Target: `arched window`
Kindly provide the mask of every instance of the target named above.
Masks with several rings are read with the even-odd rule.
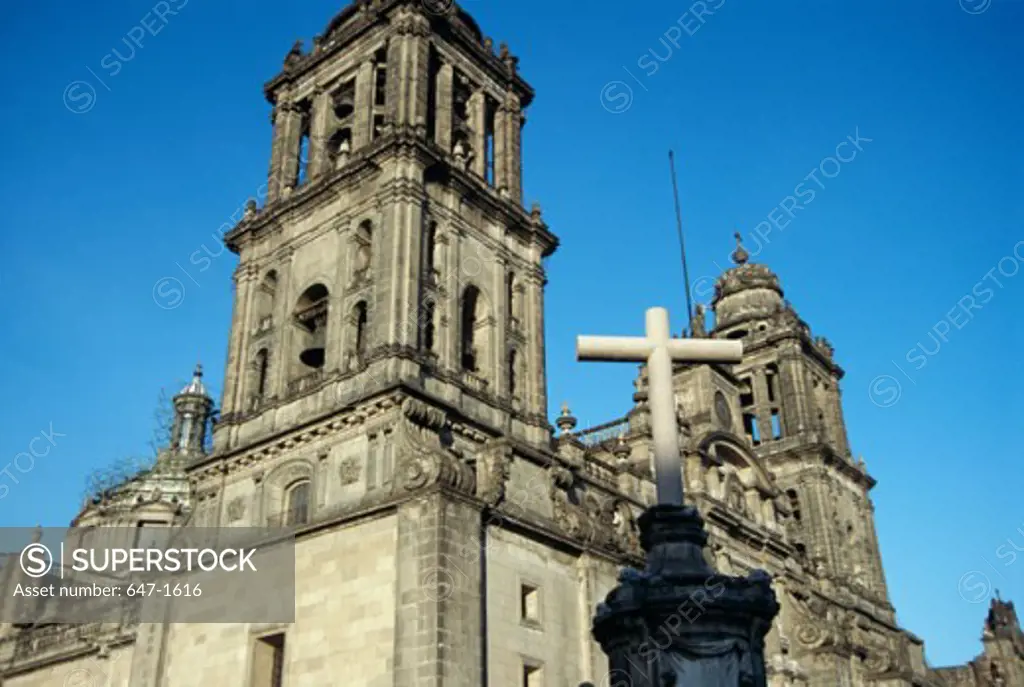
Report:
[[[269,365],[269,354],[268,350],[264,348],[259,351],[256,355],[255,361],[256,373],[256,378],[255,393],[257,397],[261,397],[265,395],[267,388]]]
[[[506,278],[506,301],[508,309],[508,315],[509,321],[515,324],[518,317],[516,295],[516,278],[514,273],[510,272]]]
[[[436,222],[431,221],[426,224],[424,232],[422,249],[424,269],[424,276],[429,280],[434,278],[438,269],[436,251],[436,240],[437,226]]]
[[[284,525],[299,525],[307,523],[309,519],[310,493],[310,481],[300,481],[289,487],[286,493],[284,520]]]
[[[355,238],[355,251],[354,274],[356,278],[361,279],[366,277],[369,273],[372,261],[373,239],[373,228],[371,220],[364,220],[358,227]]]
[[[434,350],[435,342],[435,335],[436,331],[434,322],[435,318],[435,303],[431,300],[426,300],[423,305],[422,318],[422,347],[424,351],[431,352]]]
[[[272,324],[272,319],[278,283],[277,271],[270,270],[258,286],[255,296],[255,314],[253,323],[257,331],[263,331],[270,328]]]
[[[296,306],[294,317],[299,330],[299,359],[306,368],[320,369],[325,365],[326,333],[328,318],[329,293],[325,285],[317,283],[311,286],[304,291]]]
[[[367,330],[368,326],[368,309],[365,301],[360,301],[355,306],[353,312],[353,323],[355,328],[354,333],[353,352],[361,359],[365,356],[368,336]]]
[[[479,361],[479,352],[477,348],[477,328],[479,317],[478,311],[480,291],[474,286],[468,286],[464,292],[462,300],[460,325],[461,349],[460,353],[461,361],[461,367],[465,370],[473,372],[478,371]]]

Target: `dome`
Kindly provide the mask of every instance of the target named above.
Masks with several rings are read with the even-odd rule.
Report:
[[[749,255],[742,245],[740,234],[736,232],[737,247],[732,256],[736,266],[725,271],[716,282],[712,305],[715,315],[715,330],[719,331],[745,322],[770,318],[784,308],[783,292],[778,278],[767,266],[748,262]]]
[[[201,364],[197,364],[190,382],[180,390],[179,395],[208,396],[207,391],[202,381],[203,372]]]

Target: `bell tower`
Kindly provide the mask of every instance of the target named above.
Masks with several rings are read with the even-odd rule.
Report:
[[[262,207],[253,199],[239,223],[224,239],[239,256],[222,414],[215,438],[217,450],[230,449],[397,386],[406,386],[486,427],[537,445],[548,439],[543,323],[545,273],[540,261],[558,246],[535,205],[528,212],[522,205],[521,134],[533,91],[518,73],[517,60],[503,43],[497,51],[470,16],[453,4],[404,0],[358,0],[336,15],[307,51],[299,41],[287,52],[282,72],[265,84],[264,93],[273,107],[270,170]]]
[[[812,574],[828,577],[873,604],[883,617],[892,617],[874,522],[874,508],[868,493],[875,483],[862,460],[855,461],[849,449],[839,385],[844,373],[834,358],[834,349],[824,337],[812,335],[811,328],[785,299],[778,276],[764,264],[751,263],[737,233],[737,246],[732,256],[735,265],[718,278],[712,303],[715,324],[710,336],[744,341],[744,361],[733,368],[737,383],[739,416],[737,425],[758,457],[775,476],[790,513],[787,530],[801,564]]]

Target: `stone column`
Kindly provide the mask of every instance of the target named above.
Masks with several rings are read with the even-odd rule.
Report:
[[[486,96],[482,90],[473,93],[468,103],[469,116],[471,120],[473,157],[471,165],[471,170],[482,178],[486,178]]]
[[[307,179],[312,180],[328,171],[328,128],[332,114],[331,96],[319,86],[313,99],[308,154]]]
[[[436,77],[435,128],[435,141],[445,152],[450,154],[452,149],[453,85],[454,67],[449,63],[443,63],[440,67]]]
[[[778,388],[782,417],[782,424],[788,434],[792,435],[811,430],[815,424],[808,406],[807,398],[810,392],[805,380],[799,356],[787,353],[779,358]]]
[[[609,658],[609,674],[603,683],[642,687],[767,687],[764,659],[764,641],[779,608],[767,574],[759,570],[746,577],[732,577],[718,574],[705,562],[703,550],[708,540],[703,521],[695,507],[660,505],[647,510],[640,518],[641,544],[648,557],[645,571],[626,569],[619,576],[620,583],[598,607],[592,631]]]
[[[408,38],[407,77],[408,82],[407,105],[407,123],[419,129],[422,135],[426,136],[430,84],[429,63],[429,39],[430,29],[428,20],[421,15],[415,13],[412,17],[411,33]]]
[[[268,184],[266,201],[268,204],[276,200],[280,194],[280,179],[284,176],[281,169],[285,136],[286,120],[284,104],[279,105],[275,104],[270,117],[272,128],[272,141],[270,163],[268,173]]]
[[[830,400],[832,408],[833,424],[833,434],[835,438],[836,447],[841,456],[845,457],[849,454],[849,449],[841,399],[841,392],[838,380],[833,377],[832,388],[830,394]]]
[[[280,106],[281,111],[280,117],[283,128],[279,163],[280,177],[272,182],[272,191],[279,196],[283,196],[288,192],[284,189],[293,189],[298,182],[299,172],[303,112],[297,104],[286,104]],[[276,181],[276,188],[274,188],[274,181]]]
[[[354,111],[354,122],[352,136],[352,147],[353,151],[368,145],[372,139],[372,126],[375,86],[375,64],[372,59],[368,59],[360,64],[356,77]]]
[[[252,297],[255,290],[253,286],[257,272],[249,265],[240,265],[233,276],[235,284],[235,294],[232,310],[232,320],[222,401],[224,414],[233,414],[242,410],[244,401],[240,400],[245,384],[245,363],[244,346],[252,327],[250,319]]]
[[[525,285],[526,307],[525,321],[523,327],[526,333],[528,351],[525,351],[528,370],[525,381],[528,385],[524,397],[530,399],[528,412],[546,416],[546,380],[544,348],[544,287],[545,279],[541,267],[523,275]]]
[[[751,383],[755,401],[756,420],[762,443],[771,441],[773,437],[773,429],[771,423],[771,404],[769,400],[768,388],[765,370],[764,366],[757,366],[752,371]]]
[[[508,188],[508,149],[507,114],[503,103],[497,109],[494,121],[494,147],[493,151],[494,167],[493,185],[497,189]]]
[[[291,336],[293,327],[289,318],[291,309],[298,295],[293,292],[293,250],[289,250],[286,257],[280,264],[278,269],[279,283],[274,311],[275,334],[274,339],[276,343],[275,348],[272,352],[272,365],[270,373],[271,381],[268,395],[282,398],[287,393],[288,371],[290,366]]]
[[[522,203],[522,161],[521,144],[522,128],[524,124],[519,97],[512,92],[506,95],[506,104],[508,111],[506,119],[507,137],[507,162],[508,186],[510,197],[520,204]]]
[[[403,56],[407,40],[407,36],[402,33],[402,27],[398,27],[399,32],[392,36],[388,43],[387,53],[386,94],[386,119],[388,123],[397,126],[404,120],[404,106],[405,94],[403,70],[404,64]]]

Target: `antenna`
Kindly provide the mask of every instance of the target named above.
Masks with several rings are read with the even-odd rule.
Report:
[[[673,188],[678,237],[680,242],[681,256],[684,277],[688,327],[693,318],[689,276],[686,258],[684,237],[683,233],[679,197],[675,170],[674,157],[671,149],[668,153]]]

